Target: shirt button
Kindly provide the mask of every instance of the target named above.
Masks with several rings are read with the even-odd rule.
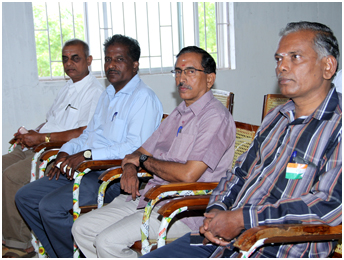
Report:
[[[262,179],[262,177],[259,177],[258,179],[259,183]]]

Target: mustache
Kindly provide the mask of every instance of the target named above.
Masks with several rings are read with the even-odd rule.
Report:
[[[114,72],[118,74],[120,74],[120,71],[113,69],[109,69],[106,71],[106,75],[107,74],[111,72]]]
[[[178,89],[182,87],[186,88],[190,90],[192,90],[192,87],[189,85],[184,84],[186,83],[180,82],[177,86]]]

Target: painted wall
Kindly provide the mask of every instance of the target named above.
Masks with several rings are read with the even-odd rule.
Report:
[[[278,33],[288,22],[304,20],[320,22],[329,26],[334,32],[340,44],[342,44],[342,3],[313,3],[309,2],[303,3],[260,3],[256,2],[252,3],[234,3],[236,58],[237,62],[235,70],[218,70],[215,88],[228,90],[235,93],[234,120],[260,125],[263,95],[269,93],[279,93],[274,71],[275,65],[274,56],[279,38]],[[8,143],[15,131],[22,125],[30,129],[34,128],[45,121],[45,115],[58,91],[64,85],[65,81],[39,81],[37,77],[37,68],[35,55],[35,42],[33,28],[32,8],[30,3],[13,3],[2,3],[2,63],[2,153],[7,153]],[[174,80],[170,74],[160,74],[158,75],[141,75],[142,79],[155,91],[163,104],[165,113],[170,113],[181,101],[175,89]],[[108,83],[105,78],[99,80],[105,87]]]

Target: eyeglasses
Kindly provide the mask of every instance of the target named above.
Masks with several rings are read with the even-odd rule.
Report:
[[[196,72],[197,71],[204,72],[204,70],[201,70],[193,68],[186,68],[188,69],[180,70],[182,69],[171,70],[172,75],[177,78],[180,77],[181,77],[182,72],[184,71],[184,74],[189,77],[195,76]]]

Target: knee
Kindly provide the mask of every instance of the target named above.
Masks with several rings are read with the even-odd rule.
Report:
[[[83,218],[79,218],[73,223],[72,230],[72,234],[75,240],[78,241],[80,236],[81,237],[82,237],[84,233],[84,228],[86,224],[87,226],[87,223],[84,223]]]
[[[114,244],[115,242],[112,236],[112,240],[106,233],[108,232],[100,232],[95,238],[94,243],[95,248],[96,246],[98,256],[100,256],[104,254],[106,251],[106,253],[111,252],[111,248],[115,247],[114,246]],[[119,236],[120,238],[120,235]]]
[[[18,207],[20,207],[23,203],[25,199],[29,198],[27,194],[26,188],[25,186],[21,188],[16,192],[15,197],[15,202]]]

